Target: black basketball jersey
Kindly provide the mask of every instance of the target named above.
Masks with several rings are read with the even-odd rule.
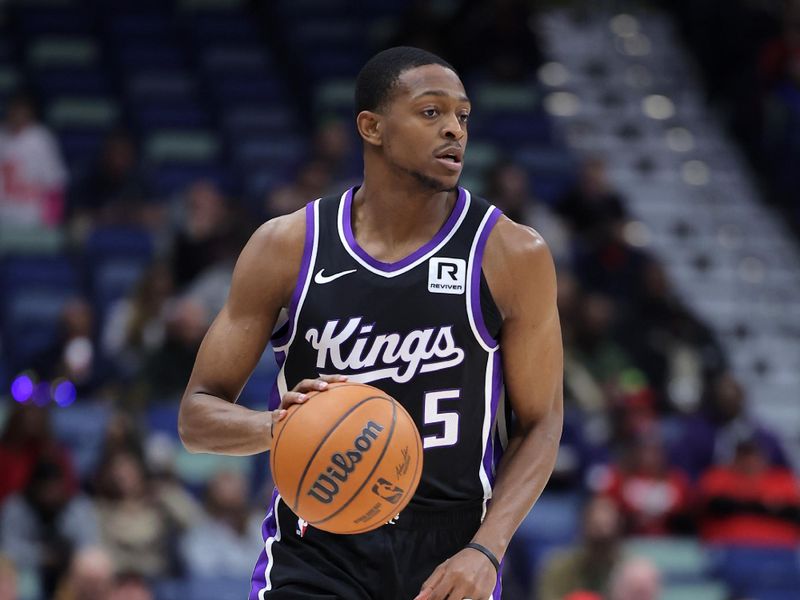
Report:
[[[503,380],[498,340],[501,319],[482,274],[481,263],[488,236],[501,211],[461,187],[451,215],[433,239],[406,258],[389,264],[372,258],[356,243],[351,224],[353,188],[340,196],[319,199],[306,206],[306,236],[302,264],[285,323],[273,334],[272,343],[280,369],[270,403],[276,408],[282,395],[303,378],[313,378],[321,374],[346,374],[350,380],[375,385],[399,401],[415,420],[424,444],[424,470],[412,505],[438,508],[473,502],[486,502],[491,496],[495,468],[506,442]]]

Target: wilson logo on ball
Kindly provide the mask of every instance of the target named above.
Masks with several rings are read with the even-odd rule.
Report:
[[[339,492],[339,484],[347,481],[349,476],[356,468],[356,464],[362,460],[362,455],[372,449],[372,442],[378,438],[379,433],[383,431],[384,427],[372,421],[368,421],[360,435],[353,440],[353,448],[343,452],[334,453],[330,460],[331,465],[326,468],[324,472],[319,474],[317,478],[308,491],[308,495],[325,504],[331,503]]]

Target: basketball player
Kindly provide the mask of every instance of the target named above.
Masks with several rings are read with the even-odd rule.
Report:
[[[246,455],[270,449],[272,422],[283,417],[287,405],[303,402],[307,393],[345,379],[373,384],[400,401],[414,418],[424,444],[424,468],[421,481],[410,506],[389,523],[371,532],[338,536],[313,528],[293,514],[275,491],[263,530],[266,545],[252,575],[251,600],[315,599],[374,600],[482,600],[500,597],[500,563],[514,532],[544,488],[554,464],[562,425],[562,353],[553,262],[546,245],[536,232],[510,221],[488,202],[457,186],[466,150],[470,102],[455,70],[445,60],[419,49],[402,47],[380,52],[363,67],[356,81],[356,124],[364,146],[364,183],[337,196],[318,199],[300,211],[268,221],[253,235],[237,262],[229,298],[202,343],[180,410],[180,435],[190,451]],[[234,403],[270,338],[281,368],[268,412],[252,411]],[[513,432],[507,433],[512,409],[515,416]],[[282,308],[289,318],[277,325]]]

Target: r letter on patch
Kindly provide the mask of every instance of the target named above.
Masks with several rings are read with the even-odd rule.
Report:
[[[429,264],[428,291],[432,293],[451,294],[461,294],[465,293],[466,285],[466,261],[458,258],[445,258],[435,257],[430,259]]]

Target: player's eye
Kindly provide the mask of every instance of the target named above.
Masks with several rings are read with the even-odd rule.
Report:
[[[425,117],[429,118],[433,118],[437,116],[438,114],[438,109],[434,108],[430,108],[423,110],[422,113]]]
[[[459,120],[462,122],[460,123],[465,123],[468,121],[469,115],[468,113],[463,113],[459,115]]]

